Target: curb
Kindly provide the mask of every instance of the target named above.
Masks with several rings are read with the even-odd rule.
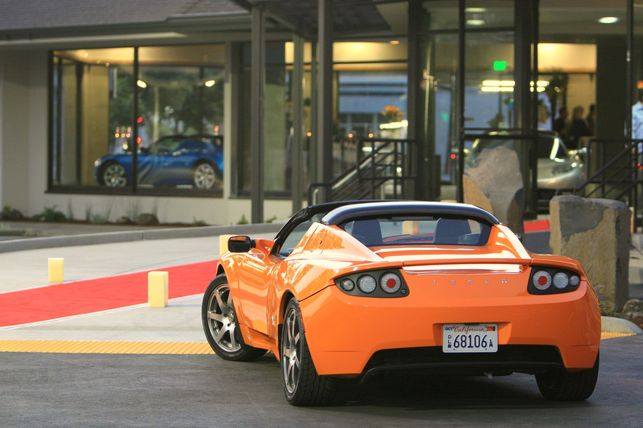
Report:
[[[627,320],[615,317],[601,316],[601,330],[604,332],[632,334],[639,334],[643,333],[641,329],[633,323]]]
[[[225,226],[185,227],[186,228],[158,229],[113,232],[50,237],[19,239],[0,242],[0,253],[12,252],[59,247],[63,247],[117,243],[145,240],[172,239],[185,238],[212,237],[224,234],[244,234],[275,233],[282,228],[283,223],[263,223],[256,224]]]

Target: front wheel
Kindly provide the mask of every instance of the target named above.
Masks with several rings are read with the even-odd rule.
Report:
[[[122,165],[116,162],[111,162],[106,165],[101,169],[100,178],[102,184],[108,187],[115,188],[124,188],[127,184],[127,178],[126,174],[125,169]]]
[[[280,362],[282,374],[282,381],[286,398],[290,404],[300,406],[315,406],[331,404],[336,399],[337,385],[336,380],[327,376],[318,375],[312,360],[307,343],[298,302],[293,298],[287,305],[282,328],[281,343],[281,357]]]
[[[592,394],[596,386],[599,369],[599,357],[597,357],[594,367],[590,369],[573,372],[569,372],[564,369],[555,370],[536,375],[537,384],[543,397],[550,400],[563,401],[581,401],[589,398]]]
[[[223,359],[235,361],[250,361],[258,358],[265,354],[266,350],[255,348],[245,344],[240,331],[229,285],[226,276],[222,274],[214,279],[205,292],[202,305],[202,321],[205,334],[208,342],[216,354]]]

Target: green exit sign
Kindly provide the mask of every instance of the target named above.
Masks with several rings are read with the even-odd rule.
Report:
[[[503,60],[497,60],[493,62],[493,70],[496,71],[506,71],[507,69],[507,61]]]

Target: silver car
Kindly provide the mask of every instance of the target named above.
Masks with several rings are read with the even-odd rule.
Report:
[[[584,183],[586,178],[584,157],[585,149],[575,150],[568,150],[561,138],[553,134],[545,134],[538,140],[537,149],[537,183],[539,191],[553,194],[557,191],[575,189]],[[493,139],[492,135],[474,140],[470,148],[465,151],[466,160],[465,167],[470,167],[482,151],[487,148],[504,147],[515,149],[516,145],[515,139]]]

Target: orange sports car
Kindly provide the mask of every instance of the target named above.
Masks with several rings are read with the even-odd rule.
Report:
[[[296,213],[272,240],[235,236],[228,238],[228,252],[221,257],[217,275],[205,292],[202,309],[204,332],[215,353],[226,360],[249,361],[271,351],[280,362],[286,400],[295,405],[322,405],[334,399],[338,384],[348,377],[363,380],[377,373],[399,370],[494,376],[518,372],[534,374],[543,397],[556,400],[583,400],[590,396],[595,388],[599,364],[600,318],[597,299],[578,261],[560,256],[530,254],[514,233],[489,213],[472,205],[423,202],[340,202],[311,206]]]

